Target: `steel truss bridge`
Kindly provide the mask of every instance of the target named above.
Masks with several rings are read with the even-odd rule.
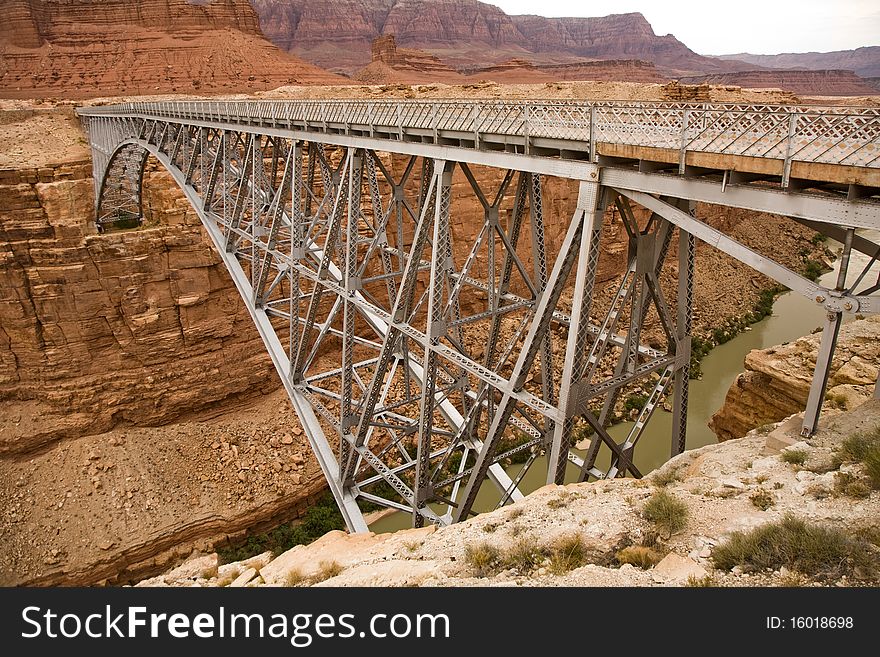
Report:
[[[664,395],[673,394],[672,455],[685,449],[696,242],[698,238],[812,300],[828,313],[802,429],[807,436],[816,428],[842,315],[880,311],[880,283],[863,271],[855,286],[847,287],[845,275],[853,249],[877,259],[880,248],[855,229],[880,229],[880,110],[825,107],[559,102],[423,101],[219,102],[140,103],[79,109],[92,146],[99,230],[141,219],[143,169],[150,154],[168,170],[197,213],[254,320],[350,530],[367,530],[359,501],[412,513],[413,525],[453,523],[468,517],[486,478],[501,491],[500,505],[522,498],[519,485],[526,471],[546,455],[547,483],[562,483],[571,463],[582,479],[641,474],[633,461],[634,448]],[[783,215],[844,243],[840,276],[834,289],[825,288],[731,238],[695,216],[697,202]],[[593,303],[605,211],[611,206],[618,213],[628,238],[628,265],[607,309]],[[636,384],[644,391],[633,427],[621,442],[606,431],[616,401]],[[482,211],[482,222],[454,235],[454,171]],[[543,202],[548,178],[568,179],[578,190],[574,213],[562,218]],[[665,266],[678,273],[674,299],[667,300],[659,280]],[[585,426],[594,436],[583,458],[570,449]],[[476,168],[495,167],[498,184],[489,189],[477,181]],[[662,329],[660,344],[642,339],[648,318]],[[526,461],[513,480],[501,465],[516,454]],[[544,239],[549,221],[564,228],[561,241]]]

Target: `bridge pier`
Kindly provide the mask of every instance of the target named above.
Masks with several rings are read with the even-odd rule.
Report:
[[[803,194],[788,183],[814,171],[834,180],[834,168],[805,168],[803,141],[786,143],[784,168],[771,132],[782,125],[781,141],[812,138],[807,131],[842,121],[804,111],[796,135],[787,134],[792,121],[748,108],[546,105],[432,103],[427,113],[419,102],[320,104],[320,121],[309,103],[143,103],[81,110],[93,149],[98,225],[108,229],[140,220],[144,164],[151,153],[170,173],[200,217],[258,329],[350,531],[366,531],[363,509],[375,505],[410,513],[413,526],[467,519],[486,480],[498,490],[498,506],[523,498],[520,483],[541,456],[547,456],[547,483],[641,474],[633,458],[645,427],[669,390],[673,393],[672,455],[685,450],[696,239],[704,241],[820,304],[829,314],[804,428],[815,429],[842,313],[880,310],[880,283],[858,293],[845,287],[845,275],[828,291],[701,221],[695,211],[697,201],[784,214],[846,241],[845,261],[852,248],[871,254],[880,248],[853,228],[880,228],[880,214],[874,201]],[[608,308],[598,306],[594,292],[605,213],[610,206],[618,212],[629,243],[627,269]],[[544,182],[549,176],[577,181],[578,197],[573,217],[545,217]],[[453,231],[453,175],[483,210],[480,224]],[[675,309],[666,301],[660,280],[675,233],[679,244]],[[750,167],[763,158],[765,171],[778,164],[786,191],[768,189],[766,171],[717,176],[713,166]],[[622,395],[636,423],[621,442],[606,431]],[[550,220],[568,225],[560,246],[548,244],[544,230]],[[499,170],[494,190],[477,181],[474,165]],[[594,436],[583,456],[572,450],[573,438],[589,430]],[[662,337],[642,343],[647,317],[656,317]],[[872,191],[873,161],[862,164],[866,193]],[[504,468],[511,457],[524,463],[513,479]],[[845,157],[855,158],[870,150],[857,140]],[[745,150],[734,154],[713,152],[719,143]],[[870,121],[845,134],[869,133]],[[398,172],[388,158],[389,153],[403,159]]]

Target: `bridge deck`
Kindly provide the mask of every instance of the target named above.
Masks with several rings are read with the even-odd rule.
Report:
[[[640,169],[652,171],[671,169],[680,173],[724,171],[777,181],[786,189],[796,181],[858,186],[863,196],[880,187],[880,108],[660,103],[459,101],[339,101],[182,101],[128,104],[80,109],[82,116],[127,115],[168,120],[294,130],[325,135],[337,135],[570,159],[638,165]]]

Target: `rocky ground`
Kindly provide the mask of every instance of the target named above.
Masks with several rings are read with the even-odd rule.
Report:
[[[285,394],[280,390],[232,413],[199,416],[170,426],[152,428],[134,427],[60,443],[54,448],[26,458],[0,460],[0,499],[4,500],[0,522],[0,585],[70,585],[128,581],[142,573],[152,573],[198,546],[202,549],[244,536],[245,531],[276,524],[300,515],[324,489],[323,476],[311,453]]]
[[[622,479],[542,488],[522,501],[463,523],[436,530],[429,528],[379,535],[351,535],[333,531],[310,545],[296,547],[280,555],[263,554],[242,562],[219,565],[216,554],[197,556],[167,574],[140,582],[140,586],[586,586],[846,586],[877,585],[880,562],[877,540],[880,492],[866,488],[856,497],[841,492],[836,480],[842,475],[863,482],[863,466],[834,459],[847,437],[880,429],[880,400],[873,400],[849,412],[825,415],[819,432],[806,442],[799,442],[797,418],[738,439],[683,453],[644,480]],[[732,535],[781,520],[791,513],[809,526],[844,530],[863,537],[866,560],[838,570],[803,573],[788,567],[757,570],[740,566],[727,570],[716,568],[716,546],[727,544]],[[686,505],[684,526],[669,536],[645,518],[647,502],[661,490]],[[566,565],[554,556],[541,556],[541,549],[579,539],[584,555]],[[647,545],[654,554],[644,568],[628,563],[634,554],[645,554]],[[792,442],[782,455],[773,447]]]
[[[745,357],[745,371],[738,375],[728,392],[724,404],[711,419],[710,426],[721,440],[742,436],[750,430],[781,419],[805,407],[809,392],[822,334],[818,332],[785,344],[751,352]],[[880,316],[874,315],[844,325],[841,329],[831,367],[826,395],[826,406],[842,410],[852,409],[873,395],[880,363]]]

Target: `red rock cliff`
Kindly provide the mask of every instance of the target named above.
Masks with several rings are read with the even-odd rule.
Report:
[[[470,67],[494,64],[528,53],[540,53],[546,58],[570,61],[576,57],[599,59],[643,59],[672,70],[706,72],[736,68],[735,63],[697,55],[672,35],[657,36],[642,14],[635,13],[593,18],[547,18],[539,16],[510,16],[494,5],[470,0],[251,0],[266,34],[273,42],[318,64],[336,70],[353,69],[368,63],[370,40],[382,34],[395,34],[400,45],[433,51],[451,63],[456,55],[460,65]]]
[[[196,4],[180,0],[11,0],[0,27],[0,97],[59,95],[78,98],[99,95],[180,92],[242,91],[264,89],[291,83],[329,83],[341,80],[277,49],[262,36],[256,14],[246,0],[215,0]]]

